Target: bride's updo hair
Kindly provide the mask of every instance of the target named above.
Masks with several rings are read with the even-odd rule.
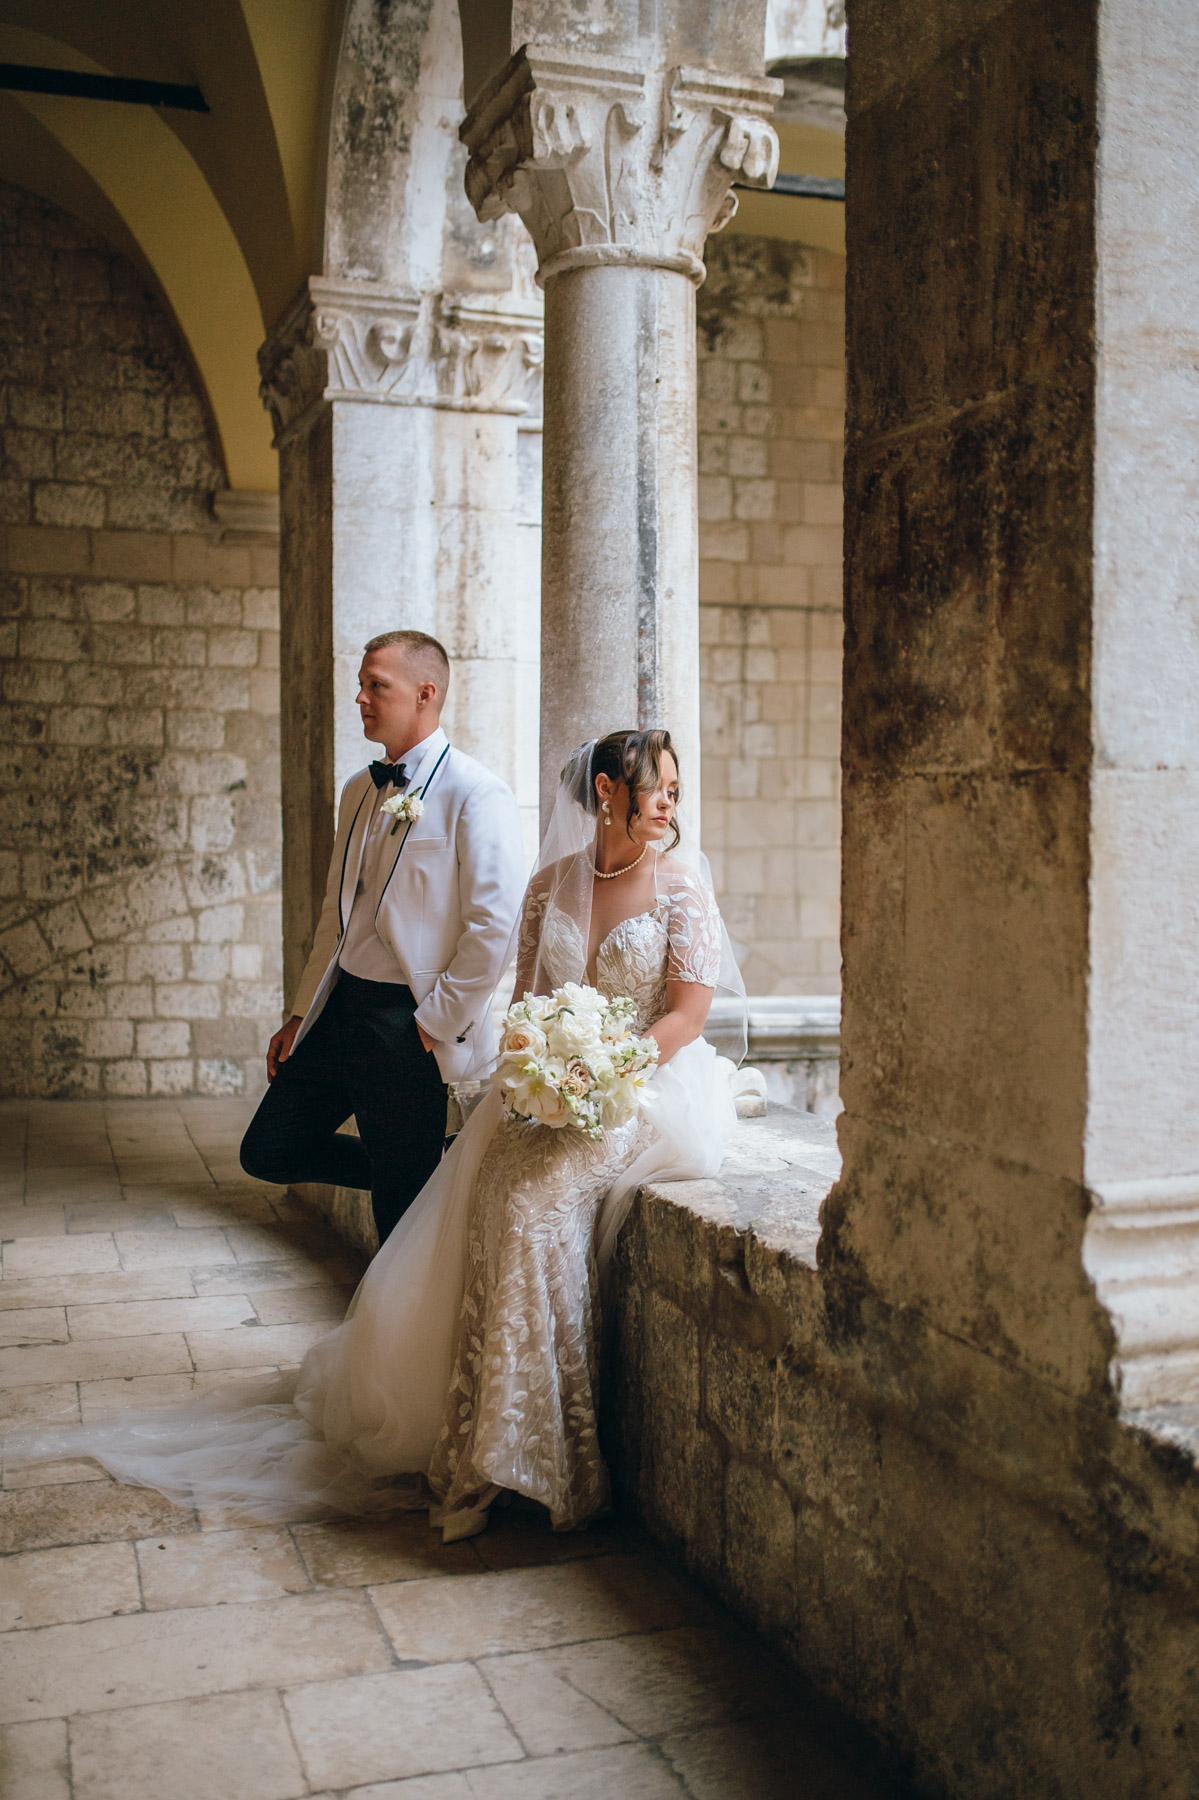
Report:
[[[562,774],[572,787],[574,798],[592,815],[598,814],[600,805],[594,778],[603,773],[614,783],[626,782],[629,792],[629,806],[625,825],[630,828],[634,819],[640,816],[639,797],[656,790],[660,782],[663,754],[670,753],[678,771],[678,758],[669,731],[660,728],[643,731],[619,731],[611,733],[595,742],[590,759],[577,754]],[[664,848],[673,849],[681,842],[677,816],[671,820],[672,837]]]

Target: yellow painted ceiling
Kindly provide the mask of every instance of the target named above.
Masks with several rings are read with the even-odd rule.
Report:
[[[271,492],[277,487],[277,461],[257,391],[257,348],[307,275],[321,266],[327,119],[345,0],[141,0],[0,0],[0,60],[199,85],[211,110],[207,115],[64,97],[0,94],[0,174],[72,212],[133,257],[174,315],[210,403],[230,487]],[[742,191],[731,232],[789,239],[844,253],[843,206]],[[790,173],[844,175],[843,139],[813,126],[780,124],[781,167]]]
[[[268,492],[278,485],[268,419],[257,397],[256,349],[319,255],[318,215],[323,191],[327,81],[341,20],[342,0],[211,0],[185,7],[174,0],[139,0],[138,6],[97,5],[91,0],[0,0],[0,60],[200,85],[211,110],[207,115],[63,97],[0,95],[0,174],[67,208],[138,260],[173,312],[209,399],[231,486]]]
[[[750,191],[738,191],[738,212],[725,231],[730,234],[767,236],[810,245],[845,255],[844,206],[841,202],[797,198]],[[780,142],[780,169],[788,173],[845,178],[844,139],[839,134],[806,124],[779,122],[776,126]]]

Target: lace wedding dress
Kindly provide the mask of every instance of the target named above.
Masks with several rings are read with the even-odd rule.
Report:
[[[242,1518],[270,1522],[389,1511],[434,1495],[451,1508],[494,1484],[545,1504],[557,1529],[575,1528],[608,1505],[608,1477],[597,1439],[600,1265],[608,1260],[631,1196],[647,1181],[714,1174],[735,1118],[730,1065],[698,1039],[656,1071],[638,1118],[592,1142],[580,1132],[509,1119],[494,1087],[477,1107],[452,1149],[370,1266],[342,1324],[311,1347],[297,1376],[273,1380],[235,1405],[219,1394],[86,1427],[14,1436],[5,1442],[6,1461],[91,1455],[123,1482],[155,1488],[183,1504],[231,1508]],[[617,923],[599,949],[592,978],[604,993],[634,998],[639,1032],[663,1015],[670,979],[715,986],[723,947],[721,919],[710,890],[688,866],[663,854],[653,908]],[[543,991],[579,976],[585,957],[575,919],[538,901],[531,890],[522,925],[524,952],[536,942]]]
[[[576,1130],[554,1131],[504,1117],[497,1127],[477,1178],[468,1227],[467,1276],[445,1417],[428,1473],[430,1485],[451,1509],[492,1484],[544,1503],[557,1529],[573,1528],[609,1505],[608,1478],[597,1437],[599,1327],[596,1222],[602,1201],[655,1134],[650,1120],[639,1117],[593,1141]],[[718,917],[699,883],[680,871],[652,910],[621,921],[611,930],[597,952],[593,984],[608,996],[627,995],[636,1003],[636,1031],[646,1033],[665,1012],[669,978],[715,986],[722,952]],[[520,962],[531,962],[528,936],[541,935],[541,960],[551,988],[570,979],[581,963],[578,926],[535,901],[526,909]]]

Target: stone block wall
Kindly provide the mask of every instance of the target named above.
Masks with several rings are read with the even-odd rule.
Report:
[[[818,1242],[822,1179],[810,1141],[816,1121],[743,1123],[741,1169],[727,1164],[718,1181],[665,1184],[639,1194],[621,1235],[614,1283],[606,1442],[619,1490],[661,1542],[818,1688],[873,1732],[923,1794],[957,1800],[1044,1800],[1045,1795],[1194,1800],[1194,1724],[1199,1697],[1199,1437],[1192,1409],[1164,1408],[1134,1425],[938,1332],[916,1308],[893,1308],[830,1271]]]
[[[698,299],[703,836],[732,937],[749,951],[742,964],[748,990],[757,994],[835,993],[839,986],[839,786],[842,598],[841,473],[844,426],[844,258],[777,239],[713,238],[707,249],[708,277]]]
[[[20,191],[0,185],[0,400],[4,449],[0,498],[0,1093],[15,1095],[254,1093],[262,1083],[262,1050],[280,1012],[277,548],[270,542],[219,542],[209,496],[225,483],[205,409],[170,323],[128,262],[65,215]]]

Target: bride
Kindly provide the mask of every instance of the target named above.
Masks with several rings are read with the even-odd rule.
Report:
[[[547,993],[571,980],[635,1001],[635,1031],[655,1038],[660,1060],[638,1115],[595,1138],[509,1116],[493,1083],[441,1164],[371,1264],[341,1325],[314,1344],[293,1377],[275,1379],[234,1406],[227,1394],[120,1417],[108,1424],[9,1438],[7,1460],[90,1455],[126,1483],[150,1486],[185,1505],[228,1506],[244,1518],[274,1522],[426,1505],[447,1542],[482,1531],[490,1504],[506,1489],[544,1504],[557,1530],[580,1528],[610,1505],[609,1481],[597,1434],[600,1281],[631,1199],[644,1181],[714,1174],[735,1117],[729,1064],[701,1037],[717,987],[744,994],[703,859],[682,843],[678,820],[679,770],[668,731],[613,732],[574,753],[567,765],[518,928],[516,993]]]

